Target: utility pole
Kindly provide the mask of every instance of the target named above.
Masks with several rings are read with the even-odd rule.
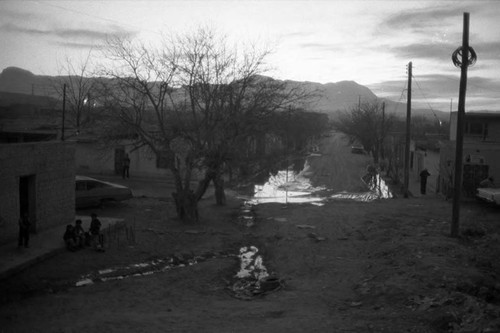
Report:
[[[407,108],[406,131],[406,141],[405,152],[404,175],[404,197],[407,198],[409,197],[409,175],[410,153],[411,127],[411,99],[412,85],[411,87],[412,79],[411,81],[412,75],[412,62],[409,62],[408,67],[408,80],[407,103]]]
[[[457,59],[453,59],[456,66],[458,63],[461,68],[461,73],[459,91],[459,97],[457,117],[457,124],[456,135],[455,170],[454,189],[452,215],[451,230],[451,237],[458,237],[459,231],[459,208],[462,186],[462,175],[463,171],[462,167],[463,153],[463,141],[465,110],[465,106],[467,79],[467,69],[470,63],[472,65],[475,60],[475,53],[469,46],[469,13],[465,12],[463,18],[463,36],[462,47],[456,50],[453,56],[457,55]],[[459,63],[458,56],[461,50],[461,63]],[[469,61],[469,48],[473,56]]]
[[[64,83],[63,88],[63,98],[62,115],[62,127],[61,140],[64,141],[65,131],[65,113],[66,95],[66,83]]]
[[[288,204],[288,189],[289,183],[288,185],[289,178],[289,174],[290,154],[289,150],[290,140],[290,128],[291,110],[291,106],[288,106],[287,121],[287,125],[286,146],[286,160],[287,166],[286,170],[285,183],[286,181],[285,190],[285,204]]]
[[[385,157],[384,146],[385,134],[386,136],[385,129],[385,100],[382,104],[382,119],[381,134],[380,132],[381,138],[380,142],[381,141],[379,150],[382,161],[384,161]]]

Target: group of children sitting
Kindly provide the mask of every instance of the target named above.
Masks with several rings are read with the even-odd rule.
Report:
[[[85,232],[82,226],[82,220],[78,219],[75,221],[75,225],[68,224],[65,232],[63,236],[64,241],[68,250],[73,252],[90,245],[97,251],[103,251],[103,237],[100,232],[101,223],[94,212],[91,216],[91,221],[89,231]]]

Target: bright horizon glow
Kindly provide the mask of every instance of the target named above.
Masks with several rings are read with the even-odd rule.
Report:
[[[201,25],[208,25],[227,35],[232,40],[271,46],[275,52],[268,57],[268,65],[273,69],[268,75],[278,79],[324,83],[348,80],[367,86],[378,96],[398,101],[407,81],[405,69],[409,61],[413,62],[413,74],[419,86],[415,86],[414,101],[424,107],[447,111],[451,99],[458,100],[459,69],[454,67],[451,61],[451,53],[462,43],[463,13],[470,12],[470,43],[478,54],[477,64],[469,69],[469,79],[466,106],[470,109],[485,109],[500,110],[496,92],[500,90],[500,10],[500,1],[400,1],[378,0],[352,1],[169,1],[46,1],[5,1],[0,1],[0,37],[5,45],[0,55],[0,70],[12,66],[23,68],[36,74],[59,75],[59,65],[67,57],[78,60],[86,57],[91,47],[98,49],[104,42],[107,35],[131,36],[139,40],[154,43],[164,34],[190,31]]]

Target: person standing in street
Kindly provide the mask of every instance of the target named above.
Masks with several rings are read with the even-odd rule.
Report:
[[[30,226],[31,224],[29,220],[28,213],[23,211],[22,215],[19,220],[19,232],[18,243],[18,247],[22,247],[23,246],[26,248],[30,247],[29,246],[29,240]]]
[[[425,195],[426,193],[426,189],[427,179],[430,175],[430,174],[426,168],[420,172],[420,190],[421,194]]]

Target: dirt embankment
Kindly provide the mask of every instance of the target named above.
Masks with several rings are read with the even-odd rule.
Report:
[[[126,203],[105,208],[99,215],[124,216],[128,227],[110,234],[105,253],[98,253],[87,249],[74,253],[64,253],[38,265],[1,284],[0,324],[2,332],[349,332],[500,332],[500,286],[497,281],[500,273],[500,226],[498,222],[498,209],[478,203],[466,203],[461,208],[461,238],[449,238],[451,203],[431,195],[425,198],[379,200],[370,203],[345,200],[327,201],[324,206],[310,205],[261,204],[253,208],[256,223],[250,228],[239,218],[242,202],[231,196],[227,207],[216,207],[210,197],[202,201],[200,207],[202,222],[196,225],[184,225],[175,218],[171,202],[148,198],[136,198]],[[268,271],[282,281],[281,289],[245,300],[237,297],[231,289],[240,265],[237,256],[240,246],[257,246]],[[75,287],[75,283],[84,275],[96,276],[110,268],[124,269],[130,267],[141,273],[141,266],[130,265],[173,257],[182,266],[147,275],[131,275],[125,278]],[[331,151],[323,157],[327,162],[315,166],[317,176],[337,184],[359,186],[351,179],[338,180],[342,168],[362,167],[366,160],[357,156],[349,162],[334,162],[341,153]],[[188,265],[191,258],[197,258],[198,264]],[[353,163],[339,168],[338,163]]]

